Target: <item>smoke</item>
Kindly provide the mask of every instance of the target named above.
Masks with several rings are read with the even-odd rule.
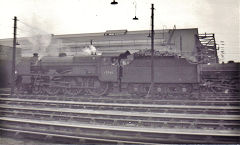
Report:
[[[62,46],[62,41],[59,39],[57,39],[53,37],[51,39],[51,43],[49,45],[46,50],[46,55],[51,56],[58,56],[58,55],[61,51],[61,49],[63,45]]]
[[[99,55],[100,55],[102,54],[98,51],[97,51],[96,47],[92,46],[94,45],[89,45],[89,46],[84,48],[83,50],[82,48],[82,53],[80,54],[85,55],[96,55],[94,54]]]
[[[32,47],[32,52],[37,52],[35,53],[43,54],[47,53],[47,48],[51,42],[51,35],[47,34],[36,33],[38,34],[34,35],[33,35],[27,38],[30,43],[30,44]]]
[[[48,55],[49,51],[49,45],[51,44],[52,40],[52,34],[49,33],[47,29],[51,27],[49,23],[46,23],[44,19],[42,19],[34,13],[33,12],[33,16],[32,16],[30,21],[26,20],[24,20],[20,21],[22,25],[20,25],[20,28],[24,30],[25,35],[28,42],[29,43],[25,43],[25,48],[27,48],[29,50],[24,53],[27,53],[22,55],[37,53],[40,55],[38,56],[43,56]],[[56,52],[56,48],[55,47],[51,49],[54,49]]]

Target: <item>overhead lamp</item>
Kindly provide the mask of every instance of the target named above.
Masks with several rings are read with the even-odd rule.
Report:
[[[136,16],[132,19],[134,20],[138,20],[138,18]]]
[[[114,0],[110,3],[113,5],[115,5],[119,3]]]
[[[134,16],[133,20],[138,20],[138,18],[136,16],[136,9],[137,5],[135,0],[134,4],[135,2],[135,18]]]

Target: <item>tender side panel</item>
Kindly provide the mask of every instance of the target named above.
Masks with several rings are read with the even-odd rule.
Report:
[[[159,57],[161,58],[156,58],[154,62],[154,77],[155,83],[197,83],[198,81],[197,65],[188,63],[185,59],[170,57]],[[151,80],[151,71],[150,58],[146,58],[145,63],[143,63],[144,61],[143,59],[137,60],[139,59],[135,59],[130,65],[124,66],[123,71],[123,77],[122,81],[124,82],[145,83],[149,83]]]

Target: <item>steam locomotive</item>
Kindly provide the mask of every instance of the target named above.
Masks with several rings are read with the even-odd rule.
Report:
[[[46,56],[38,60],[38,54],[34,54],[33,57],[23,59],[16,67],[17,71],[16,82],[17,91],[21,93],[46,94],[51,95],[58,95],[60,94],[74,96],[86,94],[97,96],[105,95],[112,93],[125,92],[134,95],[146,95],[150,91],[156,95],[182,95],[205,91],[224,92],[239,92],[239,81],[240,75],[239,63],[220,65],[222,64],[208,65],[201,65],[167,52],[154,51],[153,68],[153,74],[151,74],[151,50],[141,51],[132,54],[128,51],[119,55],[108,53],[104,53],[101,55],[77,56],[67,56],[63,53],[58,56]],[[151,83],[151,75],[153,75],[154,83]]]

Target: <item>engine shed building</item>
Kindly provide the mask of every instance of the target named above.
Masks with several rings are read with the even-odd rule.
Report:
[[[112,52],[119,53],[128,50],[132,53],[140,50],[151,49],[151,31],[147,30],[136,31],[120,30],[109,30],[99,33],[72,34],[58,35],[46,35],[36,36],[30,37],[18,38],[18,43],[22,50],[22,55],[28,54],[28,56],[32,55],[35,51],[41,54],[42,51],[46,52],[45,55],[57,55],[62,52],[66,53],[69,55],[80,55],[82,51],[90,46],[94,46],[98,52]],[[214,34],[199,34],[197,28],[181,29],[177,29],[174,27],[173,29],[157,30],[154,31],[154,49],[158,51],[164,51],[171,52],[175,53],[180,56],[191,60],[195,62],[204,63],[213,63],[218,62],[217,52],[215,39]],[[12,45],[12,39],[0,39],[0,44],[10,46]]]

